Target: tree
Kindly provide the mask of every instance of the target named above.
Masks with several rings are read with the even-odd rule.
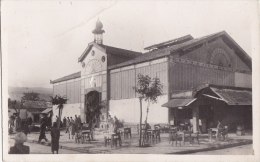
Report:
[[[51,101],[53,105],[57,105],[57,107],[59,110],[58,118],[58,122],[57,125],[58,123],[58,128],[60,128],[60,124],[62,112],[64,104],[66,104],[68,99],[66,97],[62,97],[58,95],[54,96],[56,97],[51,97]]]
[[[156,103],[157,101],[158,96],[162,95],[162,84],[160,83],[160,79],[156,77],[152,79],[148,75],[138,74],[138,80],[136,88],[135,86],[134,88],[136,92],[139,96],[140,108],[140,133],[139,146],[142,146],[142,102],[143,100],[147,102],[147,112],[145,121],[147,124],[148,115],[149,111],[150,103]]]
[[[33,101],[39,101],[40,99],[39,94],[34,92],[25,92],[24,94],[23,92],[24,96],[20,99],[23,101],[28,101],[26,100]]]
[[[19,102],[15,101],[17,100],[11,100],[9,97],[8,99],[8,107],[15,110],[16,114],[18,114],[19,116],[20,110]]]

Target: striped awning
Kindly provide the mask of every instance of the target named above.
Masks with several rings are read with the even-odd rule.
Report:
[[[177,99],[172,99],[166,103],[162,105],[162,107],[175,108],[188,106],[196,100],[196,98],[187,98],[189,99],[185,98],[175,98]]]
[[[52,108],[48,108],[46,109],[40,113],[47,114],[51,111],[52,111]]]

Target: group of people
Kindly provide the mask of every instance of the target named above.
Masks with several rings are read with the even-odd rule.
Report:
[[[24,129],[18,129],[15,138],[15,144],[10,149],[9,154],[28,154],[30,153],[30,149],[29,146],[24,145],[24,141],[25,143],[27,140],[27,133],[22,130]],[[51,150],[53,154],[56,150],[56,152],[58,155],[59,145],[60,131],[56,122],[54,122],[52,127],[51,128],[51,133],[50,131],[51,137]],[[48,139],[46,137],[46,127],[47,127],[49,122],[47,117],[45,116],[41,118],[40,123],[41,123],[40,128],[40,133],[38,141],[40,143],[43,138],[47,143]]]
[[[25,119],[22,120],[19,116],[20,115],[13,115],[9,117],[8,125],[9,133],[10,134],[16,132],[23,131],[26,135],[31,132],[30,127],[32,125],[33,121],[31,117],[29,117]]]
[[[63,127],[66,128],[66,132],[64,132],[69,134],[69,139],[71,138],[73,139],[76,133],[78,133],[82,128],[82,122],[80,116],[75,115],[75,116],[74,120],[72,117],[64,117],[63,120]]]

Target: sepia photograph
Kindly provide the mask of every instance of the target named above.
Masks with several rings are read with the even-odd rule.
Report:
[[[258,87],[254,78],[258,76],[259,50],[259,41],[258,1],[155,1],[82,1],[78,0],[70,1],[32,1],[1,1],[1,8],[2,86],[2,125],[3,161],[16,161],[20,156],[22,161],[61,161],[74,158],[79,161],[93,158],[97,161],[106,161],[107,153],[116,161],[170,161],[174,160],[184,161],[188,160],[201,161],[199,157],[214,155],[212,161],[228,161],[234,158],[241,161],[240,156],[248,161],[257,161],[257,151],[259,135],[259,113],[256,96]],[[234,156],[217,156],[219,155],[236,155]],[[23,156],[17,154],[28,154]]]

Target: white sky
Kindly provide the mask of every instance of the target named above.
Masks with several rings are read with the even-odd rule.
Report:
[[[256,16],[256,1],[206,1],[201,0],[199,1],[143,1],[139,2],[131,1],[100,1],[102,2],[87,1],[2,1],[2,29],[3,33],[2,38],[4,53],[8,58],[8,80],[9,86],[44,87],[51,87],[49,81],[81,70],[77,60],[87,46],[89,42],[93,41],[93,36],[92,31],[98,18],[103,22],[105,32],[104,39],[104,44],[127,49],[139,51],[143,51],[143,48],[150,45],[189,34],[196,38],[224,30],[252,57],[252,37],[254,33]]]

